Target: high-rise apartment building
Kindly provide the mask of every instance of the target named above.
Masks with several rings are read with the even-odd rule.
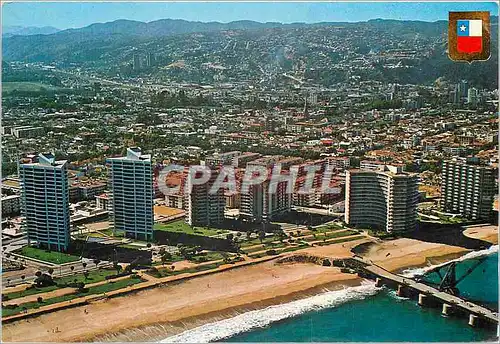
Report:
[[[21,197],[21,212],[23,219],[23,226],[26,232],[30,244],[34,242],[41,247],[59,251],[66,251],[70,243],[70,226],[69,193],[67,169],[67,161],[56,161],[52,154],[39,154],[38,156],[32,157],[30,161],[19,165],[22,192]]]
[[[467,103],[471,105],[476,105],[478,101],[478,90],[475,88],[470,88],[468,89],[467,98]]]
[[[495,194],[497,190],[495,186],[495,168],[480,165],[471,161],[461,161],[457,159],[453,161],[443,161],[441,195],[441,204],[444,211],[452,213],[456,213],[466,218],[474,220],[481,219],[489,219],[492,214],[492,207]]]
[[[115,231],[123,231],[127,237],[130,237],[143,240],[150,240],[153,236],[153,184],[151,156],[143,154],[140,148],[128,148],[126,157],[109,158],[106,163],[110,166],[109,181],[111,211],[110,215],[112,219]]]
[[[271,220],[275,217],[290,212],[292,204],[292,193],[288,192],[287,187],[287,182],[283,181],[277,182],[276,188],[275,192],[270,192],[271,181],[269,179],[258,185],[250,185],[247,192],[242,191],[240,197],[240,217],[243,219],[254,222],[267,222]]]
[[[379,170],[347,170],[346,175],[345,208],[345,222],[354,226],[382,229],[388,232],[410,231],[416,228],[418,194],[418,179],[417,175],[402,172],[402,168],[395,166],[381,166]]]
[[[216,190],[211,190],[213,185],[217,178],[219,170],[215,169],[211,169],[211,175],[207,183],[199,184],[193,184],[191,179],[188,175],[187,185],[189,190],[187,200],[187,223],[192,226],[211,226],[216,225],[224,221],[225,199],[223,187]]]

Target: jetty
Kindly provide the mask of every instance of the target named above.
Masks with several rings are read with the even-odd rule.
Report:
[[[447,316],[468,317],[468,324],[473,327],[494,327],[498,328],[499,324],[498,319],[498,313],[477,304],[463,299],[458,296],[433,287],[418,281],[412,278],[399,275],[389,271],[380,266],[365,260],[362,257],[356,256],[355,257],[341,260],[335,259],[332,262],[334,266],[341,266],[354,272],[357,272],[360,277],[368,278],[374,280],[378,287],[386,286],[397,290],[397,296],[418,299],[418,305],[425,307],[440,307],[442,315]]]

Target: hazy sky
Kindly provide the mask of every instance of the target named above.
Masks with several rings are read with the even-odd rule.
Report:
[[[16,25],[25,26],[52,26],[62,29],[74,27],[81,27],[98,22],[105,22],[121,19],[127,19],[147,22],[167,18],[206,22],[211,21],[227,22],[236,20],[275,21],[287,23],[294,22],[347,21],[364,21],[377,18],[395,19],[422,20],[426,21],[447,20],[449,11],[456,11],[487,10],[496,15],[498,14],[498,5],[493,2],[449,2],[433,3],[429,2],[409,3],[334,3],[278,2],[272,3],[230,2],[222,3],[198,2],[166,3],[152,2],[148,3],[128,2],[102,2],[98,3],[84,2],[25,2],[23,3],[4,3],[2,7],[2,24],[8,26]]]

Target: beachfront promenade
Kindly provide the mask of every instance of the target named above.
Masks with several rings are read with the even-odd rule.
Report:
[[[194,278],[243,267],[278,259],[280,256],[268,256],[247,261],[242,261],[231,264],[222,265],[214,269],[190,273],[183,273],[176,275],[157,278],[140,271],[136,273],[144,280],[143,282],[120,289],[99,294],[93,294],[53,304],[43,306],[34,309],[30,309],[23,313],[2,317],[2,324],[8,323],[37,316],[42,314],[73,307],[83,306],[94,302],[135,292],[142,291],[164,285]],[[96,283],[96,285],[107,283],[107,281]],[[123,278],[128,278],[128,275]]]
[[[366,261],[360,257],[351,258],[358,263],[351,262],[349,265],[354,265],[357,270],[362,269],[364,273],[376,280],[377,286],[387,285],[396,289],[398,296],[407,297],[418,296],[418,304],[421,306],[431,306],[442,305],[442,315],[468,315],[469,319],[469,325],[474,326],[493,325],[498,326],[498,314],[488,309],[476,304],[464,300],[457,296],[444,292],[422,283],[416,281],[410,278],[401,276],[391,272],[371,262]]]

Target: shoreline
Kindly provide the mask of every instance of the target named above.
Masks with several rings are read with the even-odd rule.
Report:
[[[257,301],[242,305],[228,308],[194,316],[175,321],[163,322],[141,326],[131,329],[123,330],[107,335],[100,335],[92,337],[85,337],[81,338],[82,341],[89,342],[126,341],[137,341],[158,342],[170,336],[176,335],[188,330],[201,326],[230,318],[246,312],[264,309],[268,307],[287,303],[321,294],[328,291],[335,291],[347,288],[361,285],[363,278],[357,278],[352,280],[332,282],[317,286],[301,291]]]
[[[291,263],[277,264],[274,261],[234,270],[201,277],[117,298],[100,301],[85,306],[42,315],[38,317],[3,325],[3,341],[6,341],[139,341],[158,341],[202,325],[230,318],[242,313],[317,295],[329,290],[337,290],[359,285],[364,281],[357,276],[340,272],[338,268],[321,266],[308,263]],[[437,264],[457,258],[471,251],[462,248],[440,244],[427,243],[412,239],[398,239],[394,241],[376,243],[366,254],[378,264],[396,272]],[[304,254],[327,257],[343,257],[352,256],[351,249],[365,241],[360,240],[341,246],[340,244],[310,248],[294,252],[289,255]],[[67,323],[76,324],[71,328],[61,325],[61,318],[67,319]],[[56,323],[62,331],[55,333],[50,333],[50,328],[54,328]],[[83,315],[83,308],[88,309],[90,315]]]

